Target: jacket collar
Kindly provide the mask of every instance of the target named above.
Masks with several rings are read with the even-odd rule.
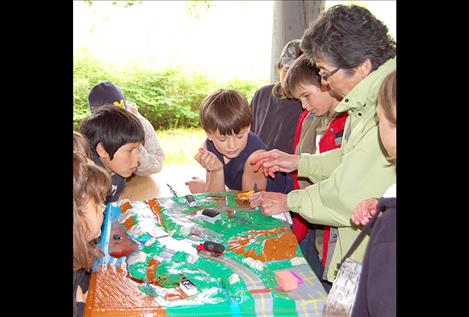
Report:
[[[377,95],[379,90],[377,86],[381,85],[382,81],[386,75],[393,71],[396,67],[396,58],[392,58],[384,63],[379,68],[372,72],[365,78],[358,83],[342,100],[337,106],[335,112],[343,112],[352,109],[362,110],[363,106],[369,101],[376,102]]]

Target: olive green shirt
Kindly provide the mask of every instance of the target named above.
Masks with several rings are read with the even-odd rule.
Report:
[[[327,274],[328,280],[332,282],[338,272],[336,265],[346,253],[359,232],[357,228],[353,227],[350,219],[354,208],[365,199],[382,196],[386,189],[394,183],[396,178],[395,167],[388,162],[381,148],[378,131],[378,125],[375,117],[378,91],[383,79],[396,68],[396,58],[389,60],[358,83],[343,99],[336,108],[336,112],[342,112],[347,111],[349,115],[346,122],[341,147],[324,153],[314,155],[308,154],[302,154],[299,162],[298,175],[308,177],[314,184],[302,189],[292,191],[288,195],[288,207],[294,212],[298,213],[311,223],[338,227],[339,237],[331,261],[331,268]],[[365,239],[350,257],[360,262],[363,260],[368,238]]]

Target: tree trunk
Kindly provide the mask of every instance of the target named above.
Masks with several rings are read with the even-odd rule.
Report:
[[[301,39],[304,32],[311,22],[314,21],[325,8],[325,0],[317,0],[313,1],[301,0],[295,0],[293,1],[275,1],[273,11],[272,45],[271,56],[271,75],[270,73],[271,82],[274,83],[279,80],[277,67],[276,65],[283,47],[284,47],[287,42],[294,39]]]

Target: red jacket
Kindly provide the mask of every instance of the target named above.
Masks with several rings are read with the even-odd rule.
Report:
[[[347,111],[336,115],[329,124],[319,143],[319,152],[322,153],[337,148],[341,146],[345,123],[348,115]],[[297,213],[294,213],[293,222],[294,233],[299,243],[305,238],[308,232],[309,223]],[[295,152],[301,133],[302,122],[308,113],[306,110],[300,115],[295,134],[293,151]],[[329,226],[324,226],[324,238],[322,262],[324,267],[326,260],[330,230]],[[293,174],[294,184],[294,189],[299,189],[296,170]]]
[[[337,115],[330,123],[326,131],[320,141],[319,145],[319,149],[320,153],[321,153],[337,148],[341,146],[344,130],[345,122],[349,113],[344,112]],[[323,251],[322,262],[324,268],[325,266],[327,257],[328,245],[330,234],[330,226],[324,226],[323,247]]]
[[[302,125],[305,119],[309,113],[307,110],[304,110],[299,116],[298,120],[294,137],[293,151],[293,155],[295,153],[297,145],[298,145],[299,141],[301,135]],[[294,189],[299,189],[297,171],[294,171],[290,174],[292,174],[294,182]]]

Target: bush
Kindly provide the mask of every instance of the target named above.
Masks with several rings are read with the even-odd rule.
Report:
[[[226,83],[218,83],[201,74],[187,74],[179,67],[168,68],[155,72],[143,69],[137,65],[133,65],[127,69],[117,69],[112,65],[105,66],[85,53],[74,59],[74,97],[73,101],[74,115],[74,129],[78,129],[82,118],[89,114],[87,96],[92,86],[101,81],[112,81],[121,88],[127,100],[136,103],[140,113],[152,123],[156,130],[199,127],[198,108],[204,98],[218,88],[231,88],[239,91],[250,101],[255,91],[266,83],[236,79],[233,79]]]

